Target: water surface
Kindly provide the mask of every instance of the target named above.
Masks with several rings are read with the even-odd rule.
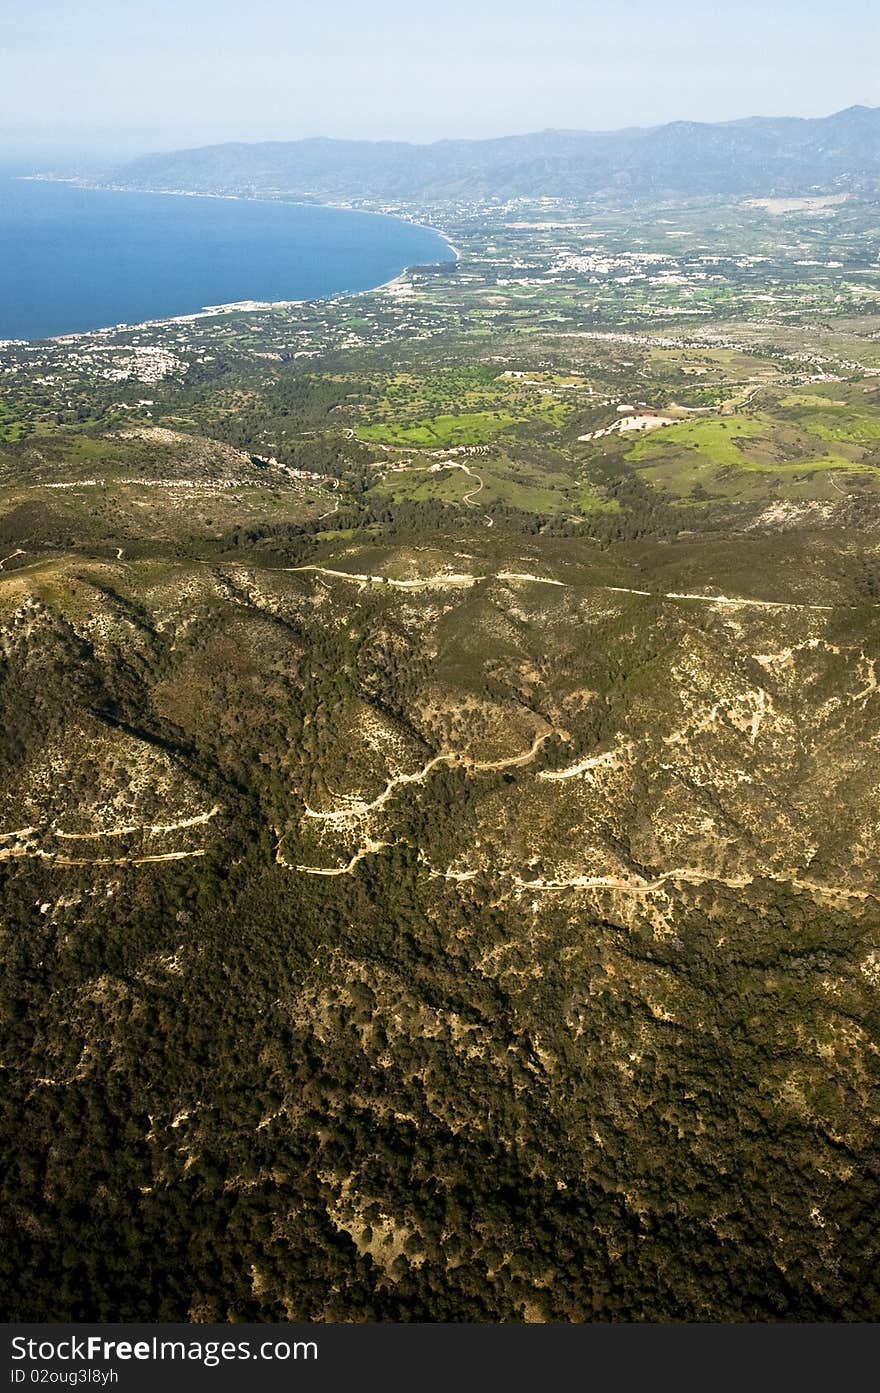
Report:
[[[247,300],[268,301],[311,299],[368,289],[395,277],[405,266],[454,259],[450,248],[436,232],[395,218],[314,206],[231,199],[85,190],[67,184],[29,181],[2,175],[0,179],[0,338],[38,338],[194,312],[204,307]]]

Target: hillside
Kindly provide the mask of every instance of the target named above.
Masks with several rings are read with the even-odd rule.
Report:
[[[499,212],[447,205],[441,225],[461,254],[455,265],[417,268],[369,294],[123,327],[62,340],[0,345],[0,896],[0,1172],[0,1301],[11,1318],[56,1320],[875,1321],[880,1317],[880,225],[876,203],[856,198],[596,210],[577,202]]]

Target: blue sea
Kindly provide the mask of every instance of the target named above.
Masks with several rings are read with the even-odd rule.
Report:
[[[68,184],[31,181],[0,175],[0,339],[31,339],[190,313],[208,306],[248,300],[268,301],[312,299],[373,288],[398,275],[406,266],[455,259],[451,249],[435,231],[390,217],[312,206],[245,200],[85,190]]]

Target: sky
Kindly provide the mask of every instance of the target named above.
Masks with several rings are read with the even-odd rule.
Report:
[[[428,7],[423,0],[332,0],[67,0],[0,0],[0,50],[5,58],[0,98],[0,162],[98,158],[108,161],[133,154],[234,140],[294,139],[311,136],[428,141],[449,137],[483,137],[554,128],[608,129],[680,119],[725,120],[751,115],[823,115],[856,103],[880,106],[880,5],[870,0],[669,0],[451,0]]]

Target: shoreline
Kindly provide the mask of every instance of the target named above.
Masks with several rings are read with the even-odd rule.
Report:
[[[45,343],[69,343],[77,339],[193,322],[197,320],[239,313],[250,313],[291,308],[299,306],[329,304],[337,300],[378,293],[400,283],[413,268],[411,264],[403,267],[396,275],[377,285],[353,291],[340,291],[330,295],[293,300],[224,302],[176,315],[159,317],[131,323],[126,322],[34,338],[0,340],[0,348]],[[151,190],[98,185],[70,177],[31,174],[12,176],[16,181],[63,184],[81,189],[108,193],[133,193],[167,197],[218,199],[296,207],[326,208],[331,210],[392,219],[433,233],[442,239],[451,252],[457,265],[462,256],[443,230],[404,215],[354,207],[340,203],[320,203],[303,200],[261,198],[235,194],[205,193],[187,190]],[[419,264],[438,267],[445,263],[437,261]]]

